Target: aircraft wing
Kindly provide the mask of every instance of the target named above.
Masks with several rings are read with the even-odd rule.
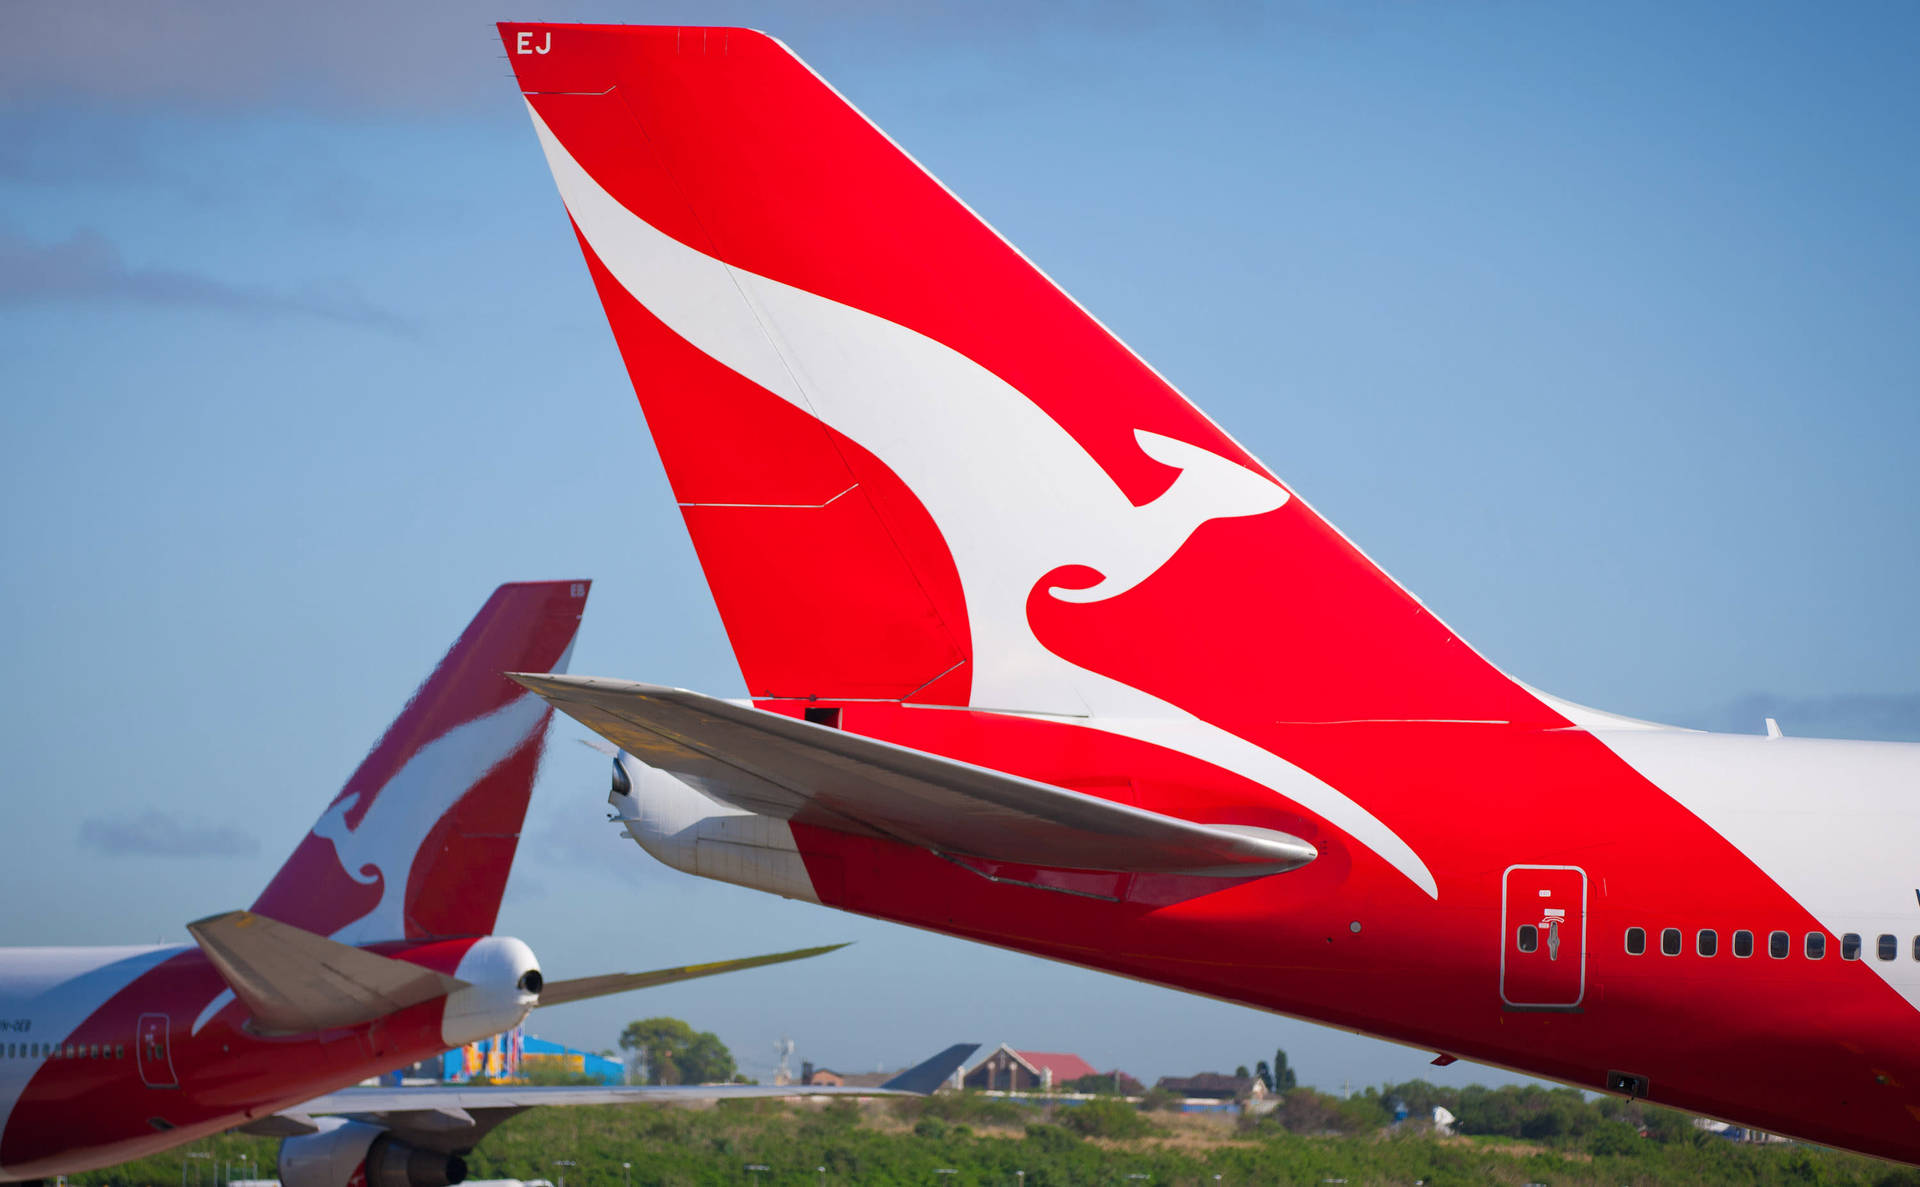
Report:
[[[331,1093],[244,1126],[242,1131],[261,1136],[289,1137],[318,1132],[311,1118],[326,1115],[343,1115],[380,1125],[404,1141],[424,1149],[451,1151],[470,1149],[494,1126],[518,1113],[534,1107],[621,1104],[660,1104],[805,1096],[926,1095],[938,1088],[976,1050],[979,1044],[956,1044],[874,1088],[836,1086],[731,1084],[654,1086],[521,1086],[517,1085],[386,1087],[352,1087]]]
[[[1297,869],[1318,855],[1312,844],[1270,829],[1193,822],[686,690],[600,678],[509,673],[511,677],[648,765],[671,773],[714,798],[752,812],[843,831],[887,837],[942,853],[1049,868],[1245,877]]]

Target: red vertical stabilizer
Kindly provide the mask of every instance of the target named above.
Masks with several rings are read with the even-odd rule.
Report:
[[[541,755],[550,712],[543,701],[500,675],[506,671],[565,671],[590,585],[586,580],[504,584],[495,591],[251,908],[257,913],[347,942],[485,935],[493,928]]]

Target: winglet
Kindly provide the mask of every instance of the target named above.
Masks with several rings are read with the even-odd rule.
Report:
[[[927,1060],[886,1081],[881,1087],[886,1090],[926,1095],[933,1093],[978,1049],[978,1043],[963,1043],[953,1045]]]

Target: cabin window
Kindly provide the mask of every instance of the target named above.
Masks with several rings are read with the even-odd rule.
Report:
[[[1680,931],[1675,928],[1665,928],[1661,934],[1661,952],[1667,956],[1676,956],[1681,952],[1682,940]]]
[[[1538,928],[1530,923],[1519,927],[1516,942],[1519,951],[1530,954],[1538,949]]]
[[[1717,932],[1713,929],[1701,929],[1696,936],[1696,950],[1698,955],[1704,957],[1714,957],[1717,952]]]
[[[1844,933],[1841,940],[1841,955],[1843,960],[1853,961],[1861,959],[1861,937],[1856,933]]]
[[[1770,956],[1775,959],[1785,959],[1790,953],[1790,938],[1787,932],[1781,931],[1774,931],[1769,934],[1768,948]]]
[[[1751,931],[1742,929],[1733,933],[1733,942],[1732,947],[1733,955],[1738,958],[1747,958],[1752,956],[1754,951],[1754,937]]]
[[[1804,938],[1804,953],[1807,959],[1814,960],[1819,960],[1824,958],[1826,948],[1824,932],[1808,932]]]
[[[1631,955],[1641,955],[1645,953],[1646,947],[1646,933],[1644,928],[1632,927],[1626,930],[1625,941],[1625,951]],[[1920,937],[1916,937],[1917,945],[1917,950],[1920,950]]]
[[[125,1053],[125,1049],[124,1044],[115,1044],[114,1051],[114,1059],[124,1059]]]
[[[1898,945],[1896,937],[1890,934],[1882,934],[1878,937],[1877,946],[1877,954],[1879,959],[1883,961],[1891,961],[1897,958]]]

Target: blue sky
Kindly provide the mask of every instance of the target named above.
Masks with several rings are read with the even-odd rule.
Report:
[[[1920,739],[1920,424],[1919,15],[1904,5],[1251,5],[841,5],[522,6],[499,17],[752,23],[789,44],[1497,664],[1557,695],[1637,716],[1755,731],[1771,712],[1792,732]],[[0,868],[8,944],[181,940],[185,920],[248,903],[484,595],[502,579],[594,577],[574,670],[740,694],[739,678],[486,14],[467,7],[74,4],[13,8],[0,64],[0,665],[12,854]],[[604,761],[558,727],[502,920],[559,978],[853,939],[856,947],[813,963],[538,1015],[541,1034],[599,1048],[627,1018],[669,1012],[716,1031],[761,1075],[782,1033],[818,1064],[900,1065],[956,1038],[1068,1051],[1145,1076],[1231,1068],[1285,1045],[1308,1083],[1492,1079],[1484,1068],[1428,1069],[1426,1054],[678,875],[615,838],[603,819]]]

